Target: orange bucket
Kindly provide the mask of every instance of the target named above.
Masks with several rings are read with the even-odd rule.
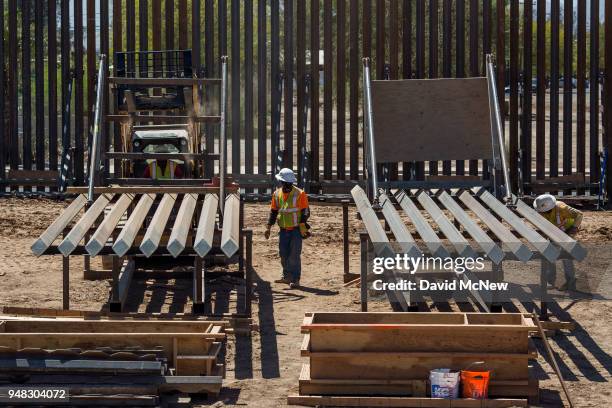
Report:
[[[488,389],[491,372],[489,371],[471,371],[461,370],[461,376],[462,394],[463,398],[484,399],[488,399]]]

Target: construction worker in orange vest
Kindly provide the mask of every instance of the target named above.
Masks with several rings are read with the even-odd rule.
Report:
[[[294,172],[290,169],[284,167],[275,177],[282,185],[273,193],[272,198],[269,217],[264,238],[269,239],[272,225],[277,222],[280,228],[279,235],[279,252],[282,268],[282,277],[274,282],[288,284],[292,288],[299,287],[301,272],[301,262],[302,240],[309,236],[307,221],[310,215],[307,194],[294,185],[297,181]]]
[[[183,176],[183,172],[181,166],[179,165],[183,163],[177,160],[151,159],[146,160],[147,166],[144,171],[143,177],[156,180],[182,178]],[[160,144],[158,145],[152,145],[155,153],[167,154],[172,152],[168,146],[164,144]]]
[[[562,202],[557,200],[553,195],[548,194],[544,194],[537,197],[534,201],[533,205],[534,209],[550,222],[555,225],[560,229],[570,235],[575,234],[579,229],[583,219],[583,215],[581,211],[577,210]],[[564,291],[571,290],[576,290],[576,282],[574,266],[572,260],[562,260],[566,282],[557,289]],[[548,276],[548,281],[553,285],[556,277],[552,274]]]

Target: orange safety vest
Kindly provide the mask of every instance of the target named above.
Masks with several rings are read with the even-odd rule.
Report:
[[[293,185],[291,192],[287,196],[287,200],[283,199],[283,192],[281,187],[275,191],[273,199],[275,200],[276,207],[278,210],[278,214],[277,221],[280,228],[294,228],[298,226],[300,221],[301,215],[300,210],[297,205],[298,199],[302,191]]]
[[[162,171],[161,167],[157,165],[157,160],[147,160],[147,164],[149,167],[149,173],[152,179],[158,180],[163,179],[174,179],[175,169],[176,164],[173,160],[168,160],[165,170]]]

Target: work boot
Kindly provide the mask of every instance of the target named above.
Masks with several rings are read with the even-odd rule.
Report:
[[[285,278],[281,278],[274,281],[276,283],[282,283],[291,285],[291,281]]]
[[[558,290],[563,291],[576,291],[576,279],[574,278],[572,279],[566,280],[566,282],[560,286],[559,286]]]

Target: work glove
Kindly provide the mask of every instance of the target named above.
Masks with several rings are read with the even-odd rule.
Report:
[[[270,238],[271,228],[272,227],[268,225],[264,234],[264,236],[266,240]]]
[[[301,235],[303,239],[305,239],[311,236],[310,230],[309,232],[310,227],[308,224],[304,223],[300,223],[299,226],[299,230]]]

